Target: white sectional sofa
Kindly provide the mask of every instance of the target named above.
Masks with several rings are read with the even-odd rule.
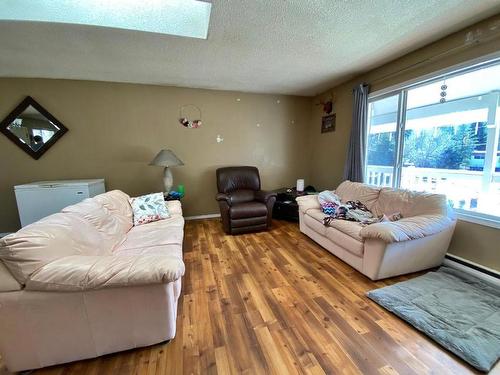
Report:
[[[102,355],[123,350],[150,345],[171,339],[175,336],[176,328],[177,304],[181,289],[181,278],[184,273],[182,250],[184,221],[180,201],[166,202],[171,218],[135,227],[132,226],[132,211],[126,194],[120,191],[113,191],[89,199],[23,228],[16,233],[0,239],[0,354],[9,371],[18,371],[43,367]]]
[[[364,226],[356,222],[341,220],[332,220],[328,226],[323,225],[324,214],[321,209],[317,196],[313,195],[298,197],[300,230],[330,252],[373,280],[381,279],[434,267],[441,264],[446,253],[454,231],[456,221],[444,195],[423,193],[387,188],[379,188],[359,183],[344,181],[335,191],[343,202],[360,200],[376,215],[400,213],[403,219],[392,222],[382,222]]]

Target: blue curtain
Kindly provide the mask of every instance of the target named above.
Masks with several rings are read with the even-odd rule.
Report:
[[[367,140],[367,126],[369,85],[365,84],[360,84],[353,89],[353,112],[351,132],[344,172],[344,180],[348,180],[356,182],[363,182],[364,178],[365,156]]]

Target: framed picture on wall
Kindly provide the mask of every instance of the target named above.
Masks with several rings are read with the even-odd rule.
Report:
[[[321,133],[323,133],[335,131],[336,125],[336,114],[330,114],[332,115],[324,116],[322,118]]]

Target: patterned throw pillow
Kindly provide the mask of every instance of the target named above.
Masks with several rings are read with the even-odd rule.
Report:
[[[154,193],[132,198],[129,201],[133,211],[133,216],[134,226],[140,225],[164,219],[171,217],[166,206],[163,193]]]
[[[336,211],[339,206],[336,204],[332,202],[323,202],[325,203],[321,204],[322,210],[325,214],[329,216],[333,216],[336,212]]]
[[[325,190],[318,194],[318,202],[319,202],[323,212],[328,216],[334,216],[341,204],[340,198],[333,191],[329,191]]]

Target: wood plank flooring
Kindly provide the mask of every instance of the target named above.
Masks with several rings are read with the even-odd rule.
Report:
[[[365,297],[366,291],[410,278],[414,275],[377,282],[371,281],[300,233],[297,224],[275,220],[272,231],[236,236],[225,236],[218,220],[187,221],[185,231],[185,252],[186,274],[183,281],[183,292],[180,299],[176,338],[168,343],[40,370],[33,373],[46,375],[93,374],[315,374],[464,374],[475,373],[468,365]]]

